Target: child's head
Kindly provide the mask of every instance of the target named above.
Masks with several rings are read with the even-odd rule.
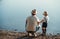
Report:
[[[49,16],[48,15],[47,11],[44,11],[43,15],[45,16]]]

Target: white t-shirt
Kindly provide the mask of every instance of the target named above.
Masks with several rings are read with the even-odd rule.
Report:
[[[46,22],[47,21],[48,22],[49,21],[49,17],[48,16],[44,16],[42,20],[45,20],[42,22]]]

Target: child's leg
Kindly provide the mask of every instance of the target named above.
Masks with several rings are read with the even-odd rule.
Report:
[[[44,30],[44,35],[46,35],[46,27]]]
[[[45,35],[46,35],[46,28],[44,26],[42,29],[42,34]]]
[[[46,27],[45,29],[45,35],[46,33]]]
[[[42,35],[44,32],[44,30],[42,26]]]

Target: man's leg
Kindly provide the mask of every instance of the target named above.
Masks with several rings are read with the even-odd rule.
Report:
[[[36,33],[40,28],[41,27],[36,27]]]
[[[37,36],[36,31],[33,31],[32,33],[33,37],[36,37]]]

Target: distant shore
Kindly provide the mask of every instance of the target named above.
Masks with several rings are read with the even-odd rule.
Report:
[[[0,30],[0,39],[29,39],[29,37],[23,37],[23,36],[27,35],[27,32],[20,32],[12,31],[4,30]],[[38,32],[40,33],[35,33],[37,34],[41,36],[34,38],[30,38],[33,39],[60,39],[60,33],[55,34],[57,35],[52,35],[51,33],[46,35],[47,36],[44,36],[40,35],[42,33]],[[21,38],[22,36],[23,38]]]

